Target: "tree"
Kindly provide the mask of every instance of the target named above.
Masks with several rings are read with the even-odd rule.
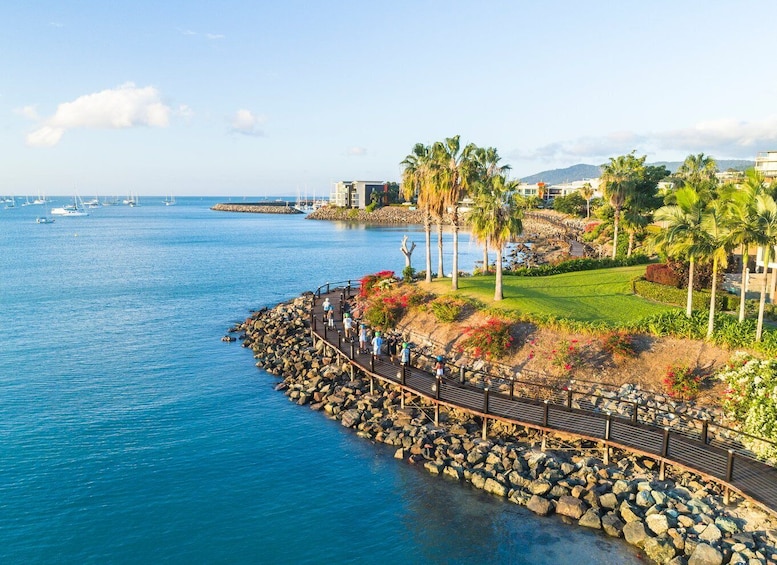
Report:
[[[688,155],[678,169],[675,174],[676,179],[680,187],[690,185],[694,186],[697,191],[706,190],[712,190],[717,184],[717,179],[716,174],[718,170],[717,164],[714,158],[710,156],[705,156],[704,153]]]
[[[706,256],[712,259],[712,274],[711,291],[707,335],[707,340],[712,337],[714,330],[714,319],[717,284],[717,276],[719,266],[725,267],[727,263],[727,257],[731,247],[730,229],[731,219],[730,207],[726,201],[719,199],[709,203],[702,217],[701,226],[707,237],[703,240],[707,246]]]
[[[730,237],[732,245],[740,245],[742,250],[741,282],[740,289],[739,322],[745,321],[745,307],[747,287],[747,265],[749,261],[749,249],[758,240],[760,233],[755,222],[755,204],[757,194],[765,194],[764,180],[762,175],[757,171],[750,169],[745,174],[745,180],[739,187],[727,186],[723,191],[721,198],[731,203],[730,210],[732,221],[730,228]]]
[[[609,159],[610,163],[602,165],[601,185],[603,193],[613,209],[614,214],[613,221],[613,244],[612,259],[617,256],[617,243],[621,212],[623,206],[635,187],[636,181],[643,171],[646,155],[638,158],[632,153]]]
[[[503,300],[503,251],[506,244],[514,240],[515,236],[519,235],[523,229],[521,218],[522,212],[516,199],[515,191],[518,185],[518,181],[508,181],[502,174],[478,180],[479,185],[475,193],[475,201],[469,217],[471,223],[472,233],[476,240],[487,243],[496,250],[497,257],[496,261],[495,288],[494,301]]]
[[[436,188],[438,210],[442,213],[449,209],[453,234],[452,277],[452,290],[458,290],[458,233],[460,228],[459,207],[459,202],[466,192],[473,170],[473,156],[476,148],[472,143],[462,148],[460,144],[460,136],[456,135],[441,142],[435,142],[432,147],[432,157],[434,165],[434,171],[433,175]]]
[[[400,163],[403,167],[402,178],[402,184],[403,196],[407,199],[415,198],[419,207],[424,213],[425,248],[426,252],[426,282],[431,283],[431,221],[432,217],[431,198],[431,148],[421,143],[416,143],[411,153]]]
[[[772,248],[777,244],[777,205],[774,199],[770,195],[762,194],[757,194],[755,201],[755,212],[753,218],[759,234],[755,242],[764,248],[763,256],[764,266],[764,276],[759,304],[759,309],[756,336],[756,341],[760,342],[762,337],[764,312],[765,306],[765,299],[768,288],[768,266],[771,259]]]
[[[501,158],[498,154],[497,148],[491,147],[485,148],[477,147],[473,150],[472,174],[469,185],[469,188],[475,198],[478,190],[488,186],[487,179],[501,174],[505,174],[511,169],[510,165],[500,165]],[[489,273],[488,241],[483,241],[483,274]]]
[[[592,186],[589,182],[586,182],[579,190],[581,196],[586,202],[586,219],[590,218],[590,201],[594,194],[594,190]]]
[[[670,256],[687,259],[689,263],[689,274],[686,311],[686,315],[690,318],[692,314],[693,280],[695,262],[704,257],[709,247],[706,240],[708,236],[702,227],[702,218],[705,212],[706,200],[692,186],[687,186],[676,191],[676,204],[665,206],[656,211],[654,219],[658,222],[666,222],[666,227],[656,235],[654,241],[657,247],[662,250]]]

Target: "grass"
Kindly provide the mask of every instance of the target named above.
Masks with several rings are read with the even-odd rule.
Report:
[[[459,290],[457,294],[474,298],[484,303],[489,307],[510,312],[518,312],[531,316],[551,316],[586,322],[603,322],[609,325],[617,325],[638,320],[646,316],[677,308],[648,301],[631,293],[631,280],[645,272],[646,265],[568,273],[544,277],[517,277],[505,275],[503,279],[504,301],[493,302],[494,286],[494,276],[484,276],[459,278]],[[449,278],[432,282],[431,291],[438,294],[452,294]]]

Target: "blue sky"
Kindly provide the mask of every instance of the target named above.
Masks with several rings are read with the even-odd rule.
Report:
[[[115,2],[93,1],[43,2],[33,1],[0,4],[0,194],[147,194],[264,196],[278,194],[328,194],[332,183],[344,179],[399,180],[400,162],[416,142],[430,143],[459,133],[465,142],[496,147],[517,177],[578,163],[599,164],[635,149],[650,160],[680,160],[690,153],[704,152],[718,158],[754,158],[755,152],[777,149],[777,76],[773,71],[777,37],[770,29],[777,18],[777,1],[580,2],[576,1],[441,1]]]

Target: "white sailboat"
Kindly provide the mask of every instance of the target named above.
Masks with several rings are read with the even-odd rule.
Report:
[[[88,213],[84,210],[83,203],[81,203],[79,197],[75,195],[72,203],[61,207],[53,208],[50,214],[67,217],[71,217],[88,216]]]
[[[171,194],[170,196],[165,198],[164,203],[167,206],[172,206],[176,204],[175,197],[175,196]]]

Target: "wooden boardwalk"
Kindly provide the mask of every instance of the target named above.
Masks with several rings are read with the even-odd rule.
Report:
[[[357,290],[353,287],[333,288],[327,285],[315,293],[311,330],[316,337],[324,340],[364,373],[440,404],[465,410],[484,419],[484,432],[489,418],[541,430],[559,432],[599,442],[606,448],[618,448],[656,459],[660,463],[662,472],[665,464],[678,465],[715,481],[755,502],[771,513],[777,514],[777,468],[748,456],[739,445],[709,438],[707,422],[701,425],[701,433],[670,430],[639,421],[636,410],[630,418],[571,406],[571,392],[567,403],[529,398],[498,392],[464,383],[462,379],[447,376],[441,379],[423,369],[391,362],[386,354],[377,357],[358,351],[358,343],[345,341],[343,337],[341,303]],[[325,324],[322,303],[327,296],[334,308],[335,320],[333,329]]]

